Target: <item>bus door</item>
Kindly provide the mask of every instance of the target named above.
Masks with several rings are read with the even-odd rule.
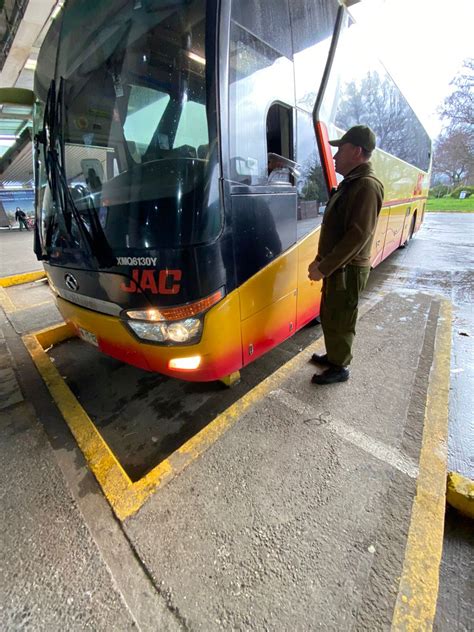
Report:
[[[244,365],[251,361],[291,335],[295,331],[296,319],[296,295],[297,249],[293,248],[284,253],[295,242],[296,236],[295,218],[296,214],[296,194],[289,190],[276,193],[266,192],[238,194],[232,195],[232,208],[234,223],[236,273],[240,286],[241,324]]]
[[[293,247],[296,242],[297,197],[294,170],[294,108],[295,102],[291,31],[288,0],[264,0],[250,3],[232,2],[228,49],[228,90],[221,101],[228,103],[228,115],[223,117],[222,129],[227,130],[228,152],[224,167],[229,186],[236,280],[240,296],[243,361],[245,365],[293,333],[296,319],[297,253]]]
[[[291,248],[296,242],[297,197],[295,184],[296,164],[291,158],[293,154],[293,110],[282,103],[275,103],[269,108],[266,121],[266,140],[268,160],[263,173],[261,185],[243,184],[232,187],[231,203],[234,240],[236,277],[240,292],[243,363],[246,364],[287,338],[296,330],[296,310],[298,253],[296,248]]]

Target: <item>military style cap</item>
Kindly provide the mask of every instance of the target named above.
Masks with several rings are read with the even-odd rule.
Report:
[[[340,139],[334,140],[330,140],[329,144],[333,146],[338,147],[346,143],[350,143],[356,146],[361,147],[367,151],[370,152],[374,150],[376,145],[376,138],[374,133],[368,126],[362,125],[356,125],[349,129]]]

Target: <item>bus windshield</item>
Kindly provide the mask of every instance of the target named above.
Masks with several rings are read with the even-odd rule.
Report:
[[[214,92],[214,37],[216,15],[209,16],[206,0],[123,0],[111,3],[107,0],[72,0],[66,4],[60,32],[55,76],[57,96],[55,108],[62,149],[62,169],[70,192],[68,196],[86,222],[92,208],[97,215],[107,240],[116,256],[157,248],[172,248],[208,242],[217,236],[222,225],[218,186],[215,97]],[[61,218],[57,222],[43,221],[40,225],[49,227],[46,239],[53,250],[65,242]],[[42,203],[44,215],[55,215],[55,204],[48,207],[46,194]],[[68,246],[76,233],[70,230],[67,236]]]

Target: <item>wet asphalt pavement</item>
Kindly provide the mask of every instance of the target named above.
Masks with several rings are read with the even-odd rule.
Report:
[[[452,358],[449,415],[449,468],[474,480],[474,417],[472,413],[474,406],[474,333],[474,214],[450,213],[428,213],[420,231],[405,249],[400,249],[373,271],[369,283],[368,291],[388,290],[401,288],[440,294],[453,302]]]
[[[474,214],[448,213],[426,214],[423,227],[406,249],[399,250],[372,272],[368,290],[376,291],[382,289],[407,288],[438,293],[451,300],[453,305],[453,315],[449,417],[448,469],[462,474],[468,478],[474,480],[474,353]],[[468,614],[472,609],[474,589],[474,534],[472,522],[458,514],[454,509],[448,508],[446,515],[443,555],[440,572],[440,585],[436,618],[434,628],[435,632],[467,631],[472,630],[472,619]]]

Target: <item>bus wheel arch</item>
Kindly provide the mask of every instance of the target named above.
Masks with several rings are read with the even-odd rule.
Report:
[[[411,220],[410,227],[407,234],[406,238],[404,242],[400,244],[399,248],[402,249],[406,248],[413,237],[415,229],[416,223],[417,209],[415,209]]]
[[[407,241],[411,240],[413,237],[415,230],[417,214],[417,209],[415,209],[412,219],[410,227],[409,234]]]

